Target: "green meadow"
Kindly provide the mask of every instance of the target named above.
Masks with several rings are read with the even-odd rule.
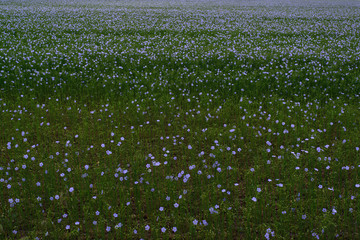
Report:
[[[1,0],[0,8],[0,239],[300,239],[360,239],[360,5],[358,1],[314,0],[301,1],[269,0],[213,1],[209,0],[185,1],[147,0],[105,1],[77,0],[71,1]]]

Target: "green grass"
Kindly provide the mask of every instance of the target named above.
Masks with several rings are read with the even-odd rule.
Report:
[[[0,239],[286,239],[359,239],[360,132],[359,9],[351,0],[345,3],[325,2],[294,3],[290,6],[256,2],[194,3],[157,1],[95,2],[66,2],[52,1],[43,5],[34,0],[29,2],[3,2],[0,6],[0,147]]]

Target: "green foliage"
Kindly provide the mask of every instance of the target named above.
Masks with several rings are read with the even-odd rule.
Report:
[[[3,189],[0,204],[0,239],[264,239],[359,238],[360,136],[359,31],[359,9],[351,4],[334,9],[328,2],[320,7],[308,6],[279,7],[265,6],[237,6],[235,2],[210,3],[206,7],[196,3],[157,1],[84,1],[43,3],[33,0],[28,2],[14,1],[0,4],[0,141],[0,183]]]

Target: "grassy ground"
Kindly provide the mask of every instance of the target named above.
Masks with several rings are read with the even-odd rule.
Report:
[[[6,239],[262,239],[359,239],[360,141],[359,66],[360,10],[355,2],[318,1],[294,2],[288,7],[284,1],[265,2],[185,2],[85,1],[41,3],[34,1],[0,2],[0,192],[0,237]]]

